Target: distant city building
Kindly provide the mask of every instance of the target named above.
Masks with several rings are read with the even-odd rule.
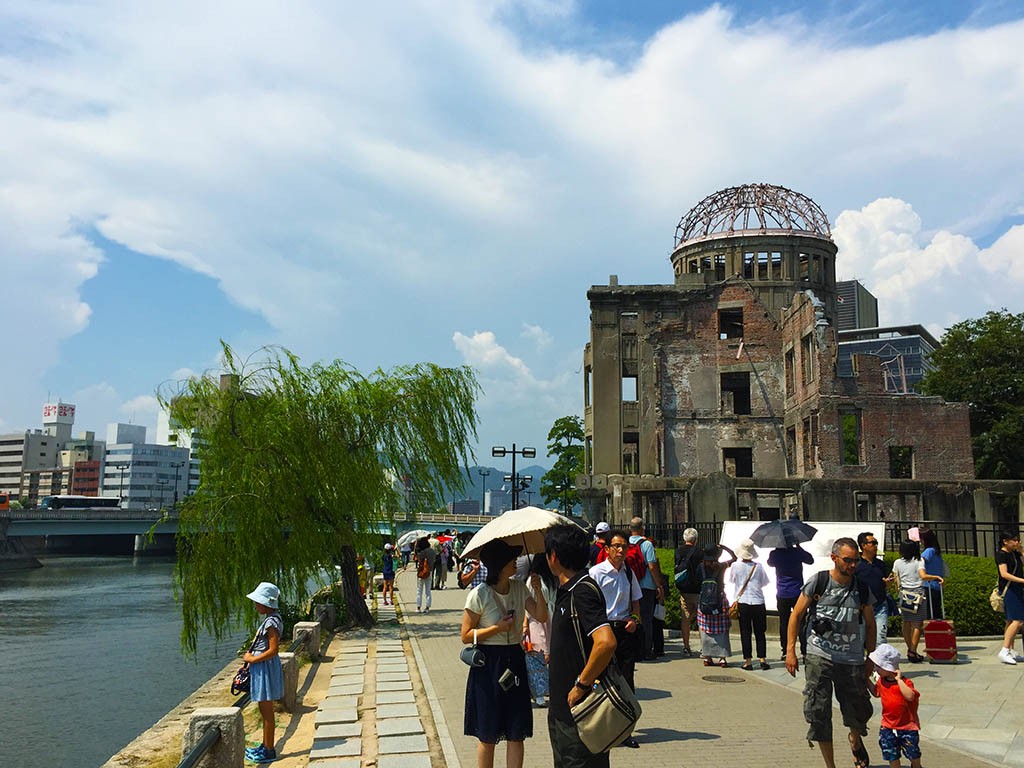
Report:
[[[60,445],[57,438],[40,430],[27,431],[0,435],[0,490],[9,494],[11,499],[27,502],[21,495],[23,473],[56,468]]]
[[[878,299],[857,280],[836,281],[837,305],[836,327],[839,332],[862,328],[872,328],[878,326]]]
[[[187,448],[145,442],[145,427],[122,424],[110,424],[107,431],[108,439],[101,495],[122,497],[122,509],[158,509],[172,506],[181,500],[189,489],[190,469],[190,456]],[[136,442],[130,438],[142,438]]]
[[[842,377],[854,377],[853,355],[872,355],[880,358],[884,377],[885,391],[893,393],[912,393],[918,391],[918,385],[924,376],[932,367],[929,361],[930,354],[941,345],[922,325],[909,325],[880,328],[876,327],[838,332],[837,376]]]
[[[448,502],[446,506],[449,514],[466,515],[475,515],[480,513],[480,502],[476,500],[467,500]]]
[[[188,430],[170,418],[170,414],[164,409],[158,414],[156,444],[174,446],[187,449],[189,453],[189,466],[186,495],[193,495],[198,489],[200,474],[200,461],[198,453],[203,445],[197,429]]]
[[[497,516],[512,508],[512,490],[503,485],[500,489],[487,489],[485,496],[486,498],[484,514]]]

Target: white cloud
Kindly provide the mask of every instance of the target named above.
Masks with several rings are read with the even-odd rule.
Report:
[[[489,331],[474,332],[472,336],[467,336],[458,331],[453,334],[452,340],[455,346],[469,365],[477,367],[486,372],[501,372],[501,368],[507,368],[520,376],[527,378],[532,378],[529,369],[521,359],[512,355],[501,345],[497,341],[494,333]]]
[[[1024,284],[1024,264],[1019,257],[1024,251],[1024,226],[1013,227],[987,249],[981,249],[970,238],[941,229],[928,236],[923,231],[921,218],[909,203],[892,197],[873,201],[859,210],[841,212],[831,232],[838,247],[837,274],[838,279],[859,279],[879,300],[879,314],[881,323],[922,323],[933,329],[945,327],[964,318],[983,314],[986,308],[1017,303],[1016,294]]]
[[[544,329],[538,325],[529,324],[524,322],[523,325],[522,337],[533,342],[537,350],[541,351],[549,347],[553,341],[553,337]]]

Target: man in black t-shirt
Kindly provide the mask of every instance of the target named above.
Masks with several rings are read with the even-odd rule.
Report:
[[[575,525],[558,525],[548,529],[545,538],[545,551],[550,570],[560,580],[551,620],[552,624],[549,652],[549,707],[548,722],[555,768],[607,768],[609,761],[608,753],[593,755],[581,741],[571,714],[571,707],[584,699],[593,689],[595,681],[610,663],[616,648],[615,636],[608,622],[604,597],[599,587],[586,571],[589,545],[587,533]],[[573,622],[571,604],[575,605],[580,631],[578,636]],[[581,654],[580,638],[584,647]]]
[[[855,579],[868,588],[875,599],[873,608],[876,622],[876,648],[886,641],[889,616],[887,596],[887,585],[893,580],[891,566],[878,556],[879,541],[872,532],[862,532],[856,538],[862,557],[855,568]]]

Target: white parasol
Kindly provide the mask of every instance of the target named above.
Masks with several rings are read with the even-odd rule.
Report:
[[[526,554],[540,553],[544,551],[544,534],[550,526],[562,524],[577,525],[571,519],[552,511],[536,507],[524,507],[519,509],[509,511],[489,522],[474,535],[463,552],[463,557],[477,557],[481,548],[491,540],[501,539],[514,546],[522,546]]]
[[[419,538],[426,536],[428,537],[434,535],[432,532],[420,529],[408,532],[404,534],[397,539],[396,547],[400,548],[405,545],[414,543]]]

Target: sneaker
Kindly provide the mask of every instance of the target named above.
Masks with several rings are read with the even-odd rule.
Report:
[[[246,750],[246,760],[255,763],[268,763],[277,760],[276,750],[267,748],[262,744],[250,750]]]
[[[1003,663],[1011,665],[1016,665],[1017,661],[1012,651],[1006,648],[1002,648],[996,657]]]

